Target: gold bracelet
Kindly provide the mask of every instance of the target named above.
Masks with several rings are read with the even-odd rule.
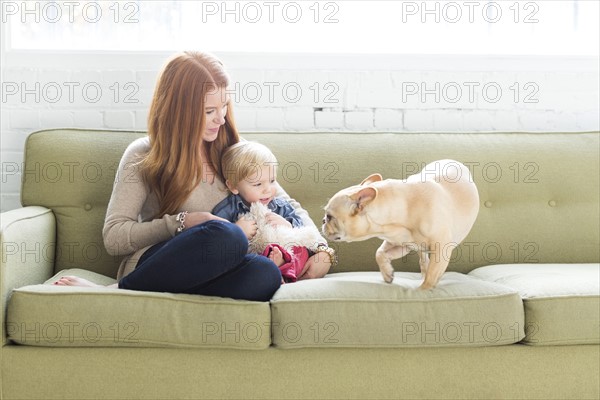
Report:
[[[329,256],[331,264],[331,268],[335,267],[338,263],[338,260],[337,255],[334,249],[324,244],[321,244],[317,246],[316,250],[317,254],[319,252],[326,252]]]

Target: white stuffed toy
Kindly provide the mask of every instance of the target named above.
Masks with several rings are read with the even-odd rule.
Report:
[[[315,228],[306,226],[299,227],[277,226],[272,226],[266,222],[266,216],[270,211],[266,206],[259,202],[251,203],[250,211],[243,216],[254,219],[257,223],[257,232],[253,238],[249,241],[249,253],[254,253],[261,254],[269,244],[278,244],[287,251],[291,253],[293,247],[298,246],[305,247],[314,252],[317,248],[322,239],[318,232]]]

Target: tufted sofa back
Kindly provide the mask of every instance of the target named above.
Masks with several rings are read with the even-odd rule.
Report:
[[[589,133],[481,133],[440,134],[428,133],[251,133],[242,135],[247,139],[258,141],[270,147],[279,160],[278,180],[287,192],[301,203],[319,227],[323,214],[322,209],[331,195],[344,187],[356,184],[372,173],[379,172],[386,178],[404,178],[419,171],[425,164],[438,159],[451,158],[462,162],[470,168],[481,198],[480,213],[471,233],[455,251],[446,255],[451,261],[449,270],[466,272],[483,265],[507,263],[579,263],[600,261],[599,236],[599,132]],[[116,169],[127,144],[146,133],[126,131],[56,129],[36,132],[30,135],[26,144],[22,191],[23,206],[36,205],[51,208],[56,218],[57,234],[55,269],[83,268],[114,277],[121,259],[108,255],[104,249],[101,232]],[[338,250],[340,261],[339,271],[377,270],[374,254],[381,241],[373,239],[364,242],[331,243]],[[418,271],[417,257],[413,254],[394,263],[396,270]]]
[[[105,250],[102,237],[102,228],[116,172],[121,157],[128,144],[145,133],[136,132],[63,129],[37,131],[28,137],[25,148],[25,159],[21,197],[22,206],[40,205],[52,210],[56,219],[55,271],[70,268],[83,268],[114,277],[121,259],[110,255]],[[40,249],[42,255],[48,256],[51,250]]]

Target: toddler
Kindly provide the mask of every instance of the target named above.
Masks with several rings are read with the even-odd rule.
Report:
[[[250,240],[257,232],[256,222],[244,215],[250,212],[251,203],[259,202],[265,206],[271,211],[266,217],[266,222],[273,226],[282,226],[292,228],[298,228],[303,226],[303,222],[288,202],[281,198],[275,197],[278,186],[276,180],[276,170],[277,160],[270,150],[265,146],[255,142],[242,141],[228,148],[222,158],[222,169],[230,195],[222,201],[213,209],[212,213],[238,225]],[[280,269],[284,282],[295,282],[309,268],[316,251],[326,251],[332,259],[332,267],[335,256],[332,249],[323,244],[315,242],[312,250],[303,246],[292,246],[290,252],[277,243],[268,244],[261,254],[270,258]]]

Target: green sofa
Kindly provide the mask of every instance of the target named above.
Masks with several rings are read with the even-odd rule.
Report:
[[[96,288],[57,287],[50,284],[58,275],[75,274],[103,284],[113,283],[120,259],[105,253],[101,231],[118,161],[127,145],[144,132],[58,129],[32,133],[26,142],[21,208],[1,214],[1,296],[2,302],[1,399],[326,398],[465,398],[596,399],[600,396],[599,133],[249,133],[242,136],[269,145],[280,161],[278,180],[291,196],[300,201],[318,226],[329,196],[375,172],[397,179],[415,173],[428,162],[444,158],[458,159],[470,168],[482,199],[479,216],[468,238],[452,253],[442,253],[451,263],[436,290],[416,291],[421,279],[415,254],[394,262],[396,276],[392,285],[384,283],[373,257],[381,240],[331,244],[339,253],[339,265],[324,278],[283,285],[268,303],[199,296]]]

